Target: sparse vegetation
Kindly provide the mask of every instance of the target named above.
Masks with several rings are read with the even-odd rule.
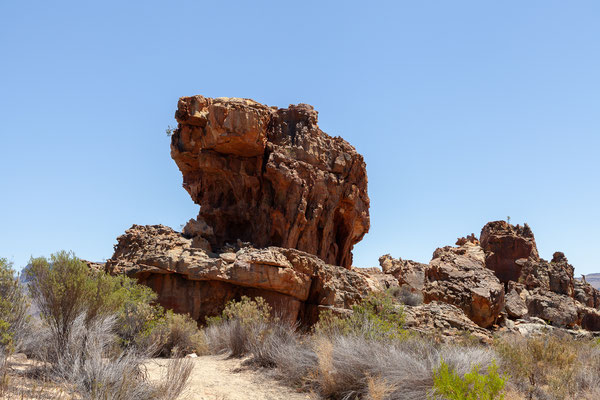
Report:
[[[482,374],[478,365],[474,365],[470,372],[461,376],[455,371],[443,360],[441,360],[440,366],[434,370],[434,394],[440,395],[449,400],[487,400],[504,399],[504,394],[502,394],[506,379],[498,373],[498,367],[494,361],[488,368],[487,373]]]
[[[315,326],[314,330],[318,334],[327,336],[348,335],[361,336],[371,340],[396,340],[404,338],[408,333],[403,329],[404,317],[402,306],[395,303],[391,294],[384,292],[380,292],[371,294],[360,303],[353,306],[353,312],[349,315],[336,315],[329,311],[321,313],[319,322]]]
[[[34,392],[42,398],[62,398],[61,392],[69,397],[94,400],[131,399],[174,399],[184,390],[193,366],[189,360],[173,360],[167,365],[165,378],[158,382],[149,382],[142,367],[148,358],[158,352],[172,354],[201,348],[203,335],[191,318],[163,311],[161,307],[151,304],[157,296],[149,289],[124,276],[113,277],[103,272],[90,269],[72,253],[62,251],[45,258],[32,259],[26,271],[28,288],[33,302],[40,312],[40,318],[34,319],[35,332],[26,329],[28,302],[17,278],[5,259],[0,261],[0,327],[3,341],[0,345],[0,365],[1,389],[7,397],[24,396],[23,390],[15,391],[18,385],[11,385],[11,390],[6,390],[11,377],[7,374],[8,356],[17,343],[39,362],[34,378],[36,382],[44,382],[42,389]],[[28,335],[18,341],[19,336]]]
[[[10,263],[0,259],[0,389],[4,397],[17,399],[11,380],[9,355],[21,348],[42,362],[35,375],[20,378],[39,383],[33,391],[42,398],[121,399],[174,399],[184,390],[193,366],[190,360],[178,358],[185,354],[228,354],[234,357],[246,357],[246,364],[269,369],[276,378],[287,385],[331,399],[434,399],[461,400],[597,398],[600,391],[600,346],[594,341],[547,334],[528,338],[516,337],[499,339],[492,345],[482,345],[474,341],[460,340],[450,345],[404,329],[404,305],[417,303],[409,289],[403,288],[372,294],[346,312],[322,311],[318,322],[309,333],[277,317],[264,299],[244,297],[227,304],[220,316],[207,318],[207,327],[201,330],[190,316],[173,313],[155,304],[157,294],[126,277],[113,277],[101,272],[91,270],[72,253],[60,252],[48,258],[33,259],[27,271],[27,285],[33,302],[41,311],[41,318],[28,318],[29,301]],[[156,355],[175,358],[169,362],[162,380],[150,382],[144,372],[145,360]]]

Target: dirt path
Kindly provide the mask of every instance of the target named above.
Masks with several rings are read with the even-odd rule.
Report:
[[[189,386],[180,399],[199,400],[302,400],[314,399],[309,394],[296,392],[292,389],[282,385],[263,372],[253,370],[242,365],[241,359],[229,359],[225,356],[203,356],[193,359],[194,369],[191,374]],[[160,378],[168,361],[164,359],[155,359],[147,363],[148,373],[151,380]]]

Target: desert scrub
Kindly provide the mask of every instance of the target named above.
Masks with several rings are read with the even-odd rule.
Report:
[[[169,310],[165,314],[164,318],[153,328],[148,336],[149,342],[157,347],[156,355],[168,357],[178,357],[186,354],[193,353],[200,355],[208,353],[204,332],[198,329],[197,322],[186,314],[176,314]]]
[[[331,336],[344,335],[352,335],[361,336],[369,340],[380,340],[384,341],[404,339],[408,336],[408,332],[403,328],[404,320],[404,315],[402,306],[395,304],[391,294],[384,292],[372,293],[358,304],[353,306],[352,312],[349,316],[333,314],[330,310],[325,310],[320,314],[318,323],[314,326],[314,332],[319,335]]]
[[[29,303],[27,298],[20,283],[19,278],[12,268],[12,264],[3,258],[0,258],[0,346],[4,353],[8,354],[14,351],[18,351],[22,341],[22,336],[27,329],[30,319],[28,315]]]
[[[272,309],[261,296],[252,299],[243,295],[239,301],[233,300],[229,301],[225,306],[220,316],[208,317],[206,319],[208,325],[220,323],[224,321],[234,320],[238,320],[244,325],[250,325],[256,323],[269,321],[271,315]]]
[[[496,350],[501,356],[503,369],[510,373],[512,382],[530,399],[535,398],[570,399],[585,391],[595,390],[599,386],[598,378],[600,371],[600,351],[594,349],[593,343],[585,340],[576,340],[567,336],[561,337],[550,334],[528,337],[512,337],[497,341],[494,346]]]
[[[229,352],[231,356],[237,357],[241,357],[249,352],[253,342],[260,341],[262,337],[266,334],[265,329],[268,329],[271,318],[271,308],[262,297],[257,297],[253,299],[243,295],[239,301],[233,300],[227,303],[220,316],[210,317],[206,318],[208,326],[205,331],[206,339],[211,352],[218,353]]]
[[[34,301],[39,307],[43,321],[49,326],[53,333],[50,338],[56,342],[52,348],[62,349],[69,339],[75,319],[83,316],[83,322],[89,325],[110,315],[116,317],[115,332],[119,339],[118,344],[124,348],[134,347],[147,349],[152,348],[162,355],[169,355],[176,346],[181,351],[201,351],[203,340],[195,322],[191,318],[168,313],[159,305],[155,304],[157,296],[151,289],[123,275],[112,276],[102,271],[92,270],[72,252],[61,251],[51,255],[49,259],[43,257],[31,259],[30,264],[26,271],[30,293]]]
[[[494,362],[488,368],[487,373],[482,374],[478,365],[473,366],[470,372],[466,374],[462,377],[442,359],[439,367],[434,370],[433,377],[433,393],[448,400],[501,400],[505,398],[502,392],[507,378],[498,374],[498,368]]]

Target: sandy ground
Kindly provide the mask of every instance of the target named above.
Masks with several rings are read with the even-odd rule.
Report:
[[[292,389],[282,385],[263,371],[253,369],[242,365],[242,360],[236,359],[230,359],[225,356],[202,356],[193,359],[194,369],[191,374],[189,386],[179,399],[198,400],[300,400],[315,399],[309,394],[296,392]],[[162,359],[153,359],[147,363],[149,380],[160,379],[163,373],[168,360]]]

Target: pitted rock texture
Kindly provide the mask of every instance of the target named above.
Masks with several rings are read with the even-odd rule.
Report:
[[[527,224],[514,226],[504,221],[494,221],[486,224],[482,229],[480,238],[481,246],[485,252],[486,256],[485,264],[487,268],[492,269],[501,282],[506,284],[510,281],[519,282],[523,263],[528,259],[534,262],[539,260],[539,257],[533,233]]]
[[[444,340],[449,341],[458,336],[462,336],[466,332],[486,342],[491,341],[491,332],[482,328],[469,319],[461,309],[453,305],[442,302],[434,301],[427,304],[423,304],[418,306],[404,306],[405,323],[404,326],[408,329],[429,335],[439,335]]]
[[[365,162],[352,146],[339,137],[331,137],[320,130],[317,124],[317,113],[312,106],[304,104],[292,105],[284,109],[269,107],[249,99],[193,97],[180,98],[176,115],[179,126],[172,137],[171,154],[183,175],[183,185],[195,202],[201,206],[199,216],[214,230],[208,239],[213,249],[219,249],[227,243],[248,242],[259,248],[273,246],[298,249],[317,256],[329,264],[350,268],[352,264],[352,248],[369,230],[369,203]]]
[[[310,325],[317,321],[319,307],[347,308],[374,290],[379,290],[377,283],[366,274],[329,265],[317,257],[298,250],[274,247],[259,249],[248,247],[217,254],[193,246],[193,240],[163,225],[147,226],[135,225],[119,237],[113,257],[106,262],[106,270],[112,274],[123,273],[154,289],[158,294],[158,302],[165,307],[180,313],[187,313],[203,324],[205,317],[220,313],[227,302],[245,295],[252,297],[262,296],[274,309],[275,313],[290,321],[297,321]]]
[[[419,263],[411,260],[395,259],[388,254],[379,257],[379,263],[383,272],[394,276],[398,281],[400,285],[407,285],[414,291],[422,291],[425,283],[425,273],[428,266],[427,264]]]
[[[468,242],[459,247],[445,247],[436,250],[426,272],[426,281],[423,293],[425,302],[439,301],[455,305],[464,311],[469,318],[478,325],[484,328],[489,328],[497,321],[501,312],[504,308],[505,299],[503,286],[492,272],[484,267],[484,255],[481,246]]]

